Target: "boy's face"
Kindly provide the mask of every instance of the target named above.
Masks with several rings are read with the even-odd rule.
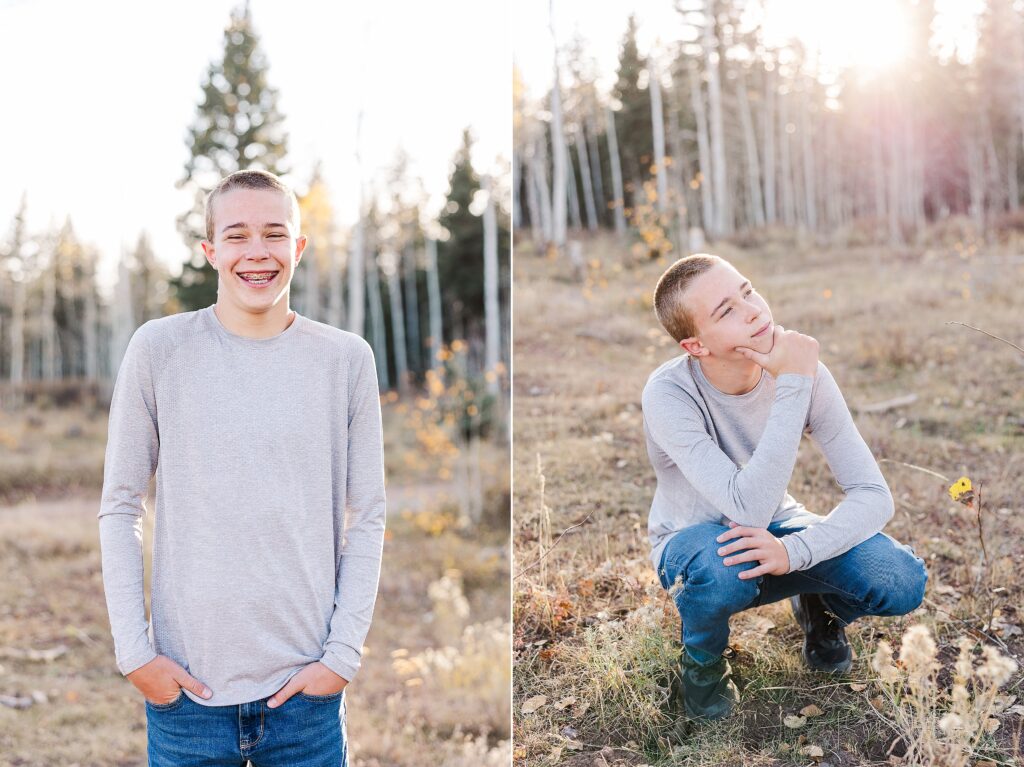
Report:
[[[290,200],[285,194],[275,190],[234,189],[218,196],[213,203],[214,242],[202,242],[204,253],[219,275],[218,300],[226,300],[244,312],[263,313],[287,296],[291,280],[306,244],[306,238],[293,231]]]
[[[727,360],[748,361],[736,351],[736,347],[742,346],[767,354],[773,346],[773,322],[770,308],[745,277],[729,264],[717,264],[692,281],[684,294],[684,300],[688,304],[697,332],[695,337],[679,342],[684,349],[695,356],[707,356]]]

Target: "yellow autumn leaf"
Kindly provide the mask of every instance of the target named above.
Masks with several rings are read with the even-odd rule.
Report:
[[[965,502],[971,498],[966,496],[973,496],[973,489],[971,481],[968,477],[964,476],[951,485],[948,492],[953,501],[961,502]]]

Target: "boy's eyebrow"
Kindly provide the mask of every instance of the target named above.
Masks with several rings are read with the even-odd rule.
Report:
[[[249,229],[248,224],[241,222],[225,226],[222,230],[222,233],[232,229]],[[269,223],[264,225],[263,229],[278,228],[276,227],[287,228],[287,225],[283,223]]]
[[[731,300],[731,297],[725,297],[713,310],[710,316],[712,317],[727,303]],[[746,280],[740,285],[739,290],[741,292],[750,284],[750,280]]]

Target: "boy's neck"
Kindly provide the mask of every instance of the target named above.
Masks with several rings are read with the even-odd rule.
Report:
[[[747,393],[757,386],[764,371],[760,366],[753,362],[747,360],[729,361],[718,359],[698,358],[698,362],[705,377],[716,389],[725,394],[732,395],[739,395]]]
[[[296,315],[290,310],[287,298],[263,313],[248,312],[219,298],[214,307],[215,315],[225,329],[234,334],[248,338],[259,339],[271,338],[283,332],[292,324]]]

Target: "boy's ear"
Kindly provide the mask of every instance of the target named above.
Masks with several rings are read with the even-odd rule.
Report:
[[[294,256],[295,258],[295,266],[297,266],[300,262],[304,251],[308,243],[308,238],[304,235],[299,235],[296,239],[296,248]]]
[[[689,337],[680,341],[679,346],[685,351],[691,355],[697,357],[709,355],[709,350],[695,337]]]
[[[216,269],[215,251],[214,247],[211,243],[204,239],[200,244],[205,256],[210,264]]]

